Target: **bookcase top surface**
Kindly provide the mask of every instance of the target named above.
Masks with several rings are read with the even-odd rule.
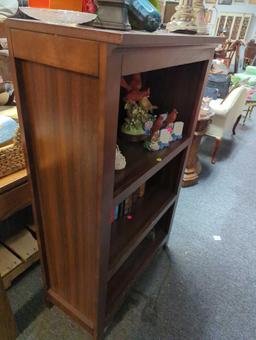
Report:
[[[58,35],[74,37],[82,39],[98,41],[99,42],[103,42],[124,47],[135,47],[170,46],[187,46],[210,45],[216,45],[223,42],[224,38],[213,36],[194,35],[169,33],[165,30],[161,30],[151,33],[144,31],[138,31],[134,30],[128,31],[123,31],[104,29],[100,29],[87,26],[79,26],[75,27],[64,25],[59,25],[44,23],[35,20],[13,19],[8,19],[6,22],[7,26],[12,29],[28,30],[32,31]]]

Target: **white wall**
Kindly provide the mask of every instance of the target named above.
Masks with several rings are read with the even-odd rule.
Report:
[[[205,7],[209,8],[214,8],[213,11],[213,15],[212,20],[209,26],[209,33],[213,35],[216,32],[214,32],[217,20],[217,17],[222,13],[244,13],[253,14],[253,16],[251,22],[246,38],[247,41],[253,38],[256,39],[256,4],[251,4],[246,0],[245,1],[247,2],[240,4],[242,3],[237,3],[233,0],[232,5],[219,5],[217,4],[213,6],[213,5],[206,4]]]

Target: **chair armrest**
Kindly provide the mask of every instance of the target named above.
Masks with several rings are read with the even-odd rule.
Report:
[[[212,100],[209,104],[210,109],[217,115],[224,116],[228,113],[228,108],[225,108],[223,104],[222,105],[223,99],[218,99],[216,100]]]

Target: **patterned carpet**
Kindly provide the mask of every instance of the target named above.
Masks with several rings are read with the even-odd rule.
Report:
[[[182,190],[168,248],[159,254],[134,287],[106,336],[108,340],[256,340],[256,271],[255,267],[256,249],[256,187],[255,180],[256,158],[256,118],[243,126],[239,126],[236,137],[224,139],[217,162],[214,166],[210,164],[209,157],[213,141],[209,139],[203,141],[200,155],[203,170],[200,183],[196,186]],[[39,266],[35,266],[18,280],[8,293],[15,313],[20,334],[18,340],[81,340],[87,338],[83,330],[66,317],[58,308],[47,309],[43,301],[43,294]]]

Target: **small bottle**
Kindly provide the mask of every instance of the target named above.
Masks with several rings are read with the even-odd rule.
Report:
[[[131,0],[130,3],[129,9],[138,22],[139,22],[141,27],[146,30],[150,32],[152,32],[156,30],[160,27],[161,22],[161,18],[160,14],[152,4],[147,0]]]

